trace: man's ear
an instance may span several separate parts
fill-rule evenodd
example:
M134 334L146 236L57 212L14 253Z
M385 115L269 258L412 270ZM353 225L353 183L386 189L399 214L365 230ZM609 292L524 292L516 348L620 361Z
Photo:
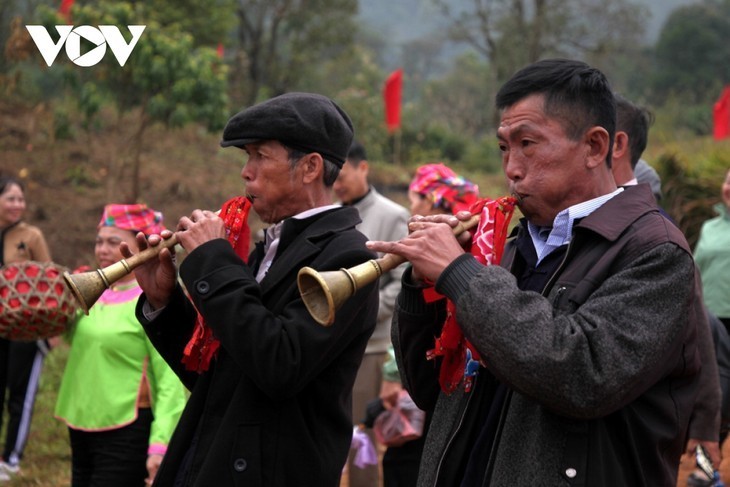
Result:
M359 164L359 169L365 173L366 176L369 172L369 164L367 160L361 160Z
M613 158L619 158L623 157L628 154L629 148L629 139L628 134L622 131L617 131L615 136L613 150Z
M586 159L586 163L589 168L593 168L597 167L601 164L606 164L606 159L609 149L609 142L610 138L607 130L602 127L594 126L587 131L585 135L585 141L587 149Z
M301 162L303 182L307 184L322 178L322 175L324 171L324 162L322 156L318 153L314 152L306 155Z

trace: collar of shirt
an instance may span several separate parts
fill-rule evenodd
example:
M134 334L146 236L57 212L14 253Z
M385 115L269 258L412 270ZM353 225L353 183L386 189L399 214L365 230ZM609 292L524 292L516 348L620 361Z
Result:
M372 191L372 188L373 187L369 186L367 192L363 195L358 198L353 199L353 200L348 203L342 203L342 206L354 206L361 202L362 201L369 195L370 195Z
M267 228L265 235L264 251L265 255L259 267L256 278L257 282L261 282L268 271L275 257L283 227L287 219L285 219ZM310 209L293 216L291 218L299 220L308 218L322 212L338 207L338 205L328 205Z
M548 255L560 246L565 245L569 243L572 235L572 230L575 220L583 218L589 215L609 200L624 190L620 186L614 192L589 200L574 205L560 212L555 218L552 227L541 227L534 225L528 221L527 227L537 255L537 259L538 264Z

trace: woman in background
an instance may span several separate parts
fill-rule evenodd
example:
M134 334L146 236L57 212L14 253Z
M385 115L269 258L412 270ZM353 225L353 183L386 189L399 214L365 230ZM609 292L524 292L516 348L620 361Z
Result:
M136 299L142 292L132 273L115 282L102 295L86 316L82 316L70 330L68 336L71 348L58 395L55 416L68 425L72 454L72 486L134 487L152 483L186 400L183 386L149 341L135 314ZM134 252L138 251L135 235L140 231L148 235L162 232L162 215L143 205L110 204L106 206L98 228L95 245L95 256L99 267L105 267L122 259L120 244L124 241Z
M722 202L717 204L714 208L718 216L705 222L702 226L698 242L695 249L694 255L696 263L700 271L705 302L709 310L721 320L730 332L730 169L728 169L721 187Z
M408 196L411 204L410 209L412 215L454 214L469 209L479 198L477 185L455 173L453 170L441 163L433 163L419 166L409 186ZM415 487L417 483L418 471L430 419L427 415L422 437L407 442L400 446L387 448L383 458L383 469L384 487ZM380 396L383 408L388 409L395 407L403 390L392 345L388 350L389 358L383 366L383 379Z
M29 341L13 341L0 337L0 423L2 423L5 396L7 391L8 422L6 429L6 439L0 463L0 481L10 480L11 475L18 473L19 467L28 438L35 399L44 358L49 351L47 340ZM26 209L24 187L21 180L3 175L0 179L0 267L28 261L51 262L50 253L42 232L36 227L21 221Z
M411 205L410 210L412 215L456 214L460 211L468 211L473 203L479 199L477 185L455 173L452 169L442 163L432 163L419 166L409 186L408 194Z

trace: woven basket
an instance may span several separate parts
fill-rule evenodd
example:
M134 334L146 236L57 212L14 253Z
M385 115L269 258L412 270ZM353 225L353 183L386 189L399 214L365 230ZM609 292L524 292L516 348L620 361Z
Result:
M22 263L10 264L0 268L0 337L18 341L30 341L55 336L63 333L74 318L77 306L63 279L63 273L68 269L50 262L44 263L32 261L27 261Z

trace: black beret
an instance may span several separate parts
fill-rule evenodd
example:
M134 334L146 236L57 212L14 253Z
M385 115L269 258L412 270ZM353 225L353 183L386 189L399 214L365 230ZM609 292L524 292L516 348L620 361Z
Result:
M242 147L247 144L265 140L276 140L290 148L306 152L318 152L325 158L341 167L344 163L354 135L353 125L349 117L337 104L327 97L316 94L295 92L278 96L250 107L234 115L225 126L220 144L223 147L233 146Z

